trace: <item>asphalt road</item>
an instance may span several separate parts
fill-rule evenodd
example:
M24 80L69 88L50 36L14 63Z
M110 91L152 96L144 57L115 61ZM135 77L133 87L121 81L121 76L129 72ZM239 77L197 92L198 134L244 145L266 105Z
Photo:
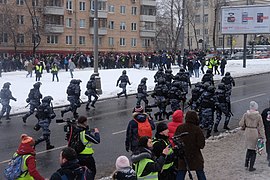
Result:
M84 104L78 111L80 115L86 115L89 120L88 122L91 128L97 127L100 131L101 137L101 143L97 145L94 145L95 152L94 156L96 161L97 169L97 178L110 175L113 170L114 170L116 158L120 155L125 155L129 156L130 154L125 151L124 140L125 142L125 130L128 123L132 116L131 112L136 102L135 95L127 97L129 99L121 98L114 98L96 102L96 109L92 109L86 112ZM236 128L243 113L248 109L250 100L258 101L260 111L261 111L268 106L268 100L270 97L270 89L269 82L270 74L262 74L248 77L238 78L236 79L236 87L234 87L231 99L232 103L232 111L234 115L231 119L229 126L232 128ZM19 138L22 133L27 133L37 139L41 134L41 131L37 132L33 130L36 120L33 114L28 120L26 125L23 124L22 119L22 115L17 116L13 116L10 123L3 122L0 126L0 179L3 179L2 174L4 168L7 164L8 160L16 150L19 144ZM51 138L51 142L56 148L47 152L45 149L45 142L40 144L37 148L37 165L38 169L44 177L50 177L51 174L59 168L58 159L60 150L66 145L65 134L63 130L64 124L58 124L53 121L50 127L52 133ZM56 109L55 111L58 116L57 118L60 118L60 109ZM219 128L222 133L223 121L222 121ZM70 113L66 113L64 118L73 115Z

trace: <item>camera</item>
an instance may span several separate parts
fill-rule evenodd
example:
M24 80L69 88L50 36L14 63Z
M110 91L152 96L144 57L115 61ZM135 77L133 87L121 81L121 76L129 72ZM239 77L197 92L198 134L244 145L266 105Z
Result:
M152 112L152 109L150 108L145 108L145 112L148 113Z
M189 134L188 132L184 132L180 134L172 137L172 139L174 143L176 146L174 148L174 153L175 153L177 157L182 158L184 158L184 153L185 155L184 148L184 143L181 138Z
M74 119L67 118L66 120L62 119L56 119L56 123L66 123L64 126L64 132L66 132L66 136L65 140L68 140L70 136L71 129L74 129L76 126L76 120Z

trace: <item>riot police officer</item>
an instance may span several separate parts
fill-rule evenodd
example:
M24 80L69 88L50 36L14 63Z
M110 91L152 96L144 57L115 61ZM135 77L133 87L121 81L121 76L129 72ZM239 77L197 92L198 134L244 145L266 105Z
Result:
M214 86L213 74L211 73L213 73L211 69L208 69L206 72L206 74L204 74L201 80L201 81L203 84L207 82L208 83L213 86Z
M126 74L126 70L124 70L123 69L122 74L117 81L116 88L118 85L119 84L119 87L122 88L122 92L118 93L117 94L118 99L123 93L127 99L126 88L127 84L131 85L131 84L127 75ZM120 84L118 83L120 82Z
M42 101L41 105L37 108L36 118L38 119L38 122L34 128L34 129L38 131L41 127L42 131L42 136L38 138L35 142L35 146L40 143L44 141L46 141L46 150L49 150L54 148L53 144L52 146L50 140L50 135L51 133L49 127L50 124L52 119L53 119L57 116L56 115L53 110L53 107L51 101L54 99L50 96L45 96L42 100Z
M230 72L226 72L224 77L222 78L221 83L224 83L227 91L228 91L229 95L231 95L232 86L235 86L235 82L233 78L231 77Z
M189 102L189 104L191 108L191 110L196 110L196 107L197 101L201 95L202 93L202 89L201 91L202 86L201 82L199 82L195 84L195 88L192 89L191 94L191 98Z
M98 98L98 97L97 93L98 94L96 90L96 83L95 76L93 73L90 77L90 79L87 83L87 87L86 85L87 91L85 92L85 95L89 96L88 97L88 101L86 105L86 110L87 110L91 109L89 107L90 102L92 104L90 105L94 108L95 108L95 104ZM94 98L93 102L92 100L92 95Z
M166 69L165 72L165 81L168 88L169 90L171 88L171 84L173 79L174 79L174 75L172 74L172 70L170 69Z
M42 94L40 92L40 90L39 90L42 83L40 82L38 82L33 85L34 88L31 89L28 95L28 98L26 100L27 104L28 102L30 106L30 111L23 116L22 118L24 123L26 123L27 118L34 113L34 110L37 109L37 108L40 104L40 99L42 98Z
M181 68L179 71L176 76L177 76L177 79L180 83L181 81L182 87L185 91L186 93L187 95L188 93L188 87L192 88L191 87L191 84L190 77L188 72L185 72L185 69Z
M63 117L66 112L72 111L74 118L78 118L77 108L80 107L81 103L80 102L80 95L81 91L80 86L81 80L77 79L73 79L71 80L66 92L68 96L67 99L70 103L70 106L65 109L61 111L61 116Z
M148 101L147 96L148 96L147 92L147 88L146 83L147 79L145 76L143 79L142 77L140 84L138 85L137 92L137 97L136 95L137 101L137 105L141 105L141 101L142 99L145 103L145 107L146 106L148 105Z
M162 71L164 71L162 67L159 67L158 70L154 76L154 82L158 82L159 77L160 78L164 78L165 76L164 72Z
M2 122L1 119L6 112L6 120L10 120L9 113L10 115L11 106L9 105L10 101L10 99L15 100L13 101L17 101L17 99L13 97L11 92L10 89L10 85L12 85L8 82L4 83L3 87L0 92L0 96L1 100L0 101L2 105L2 108L0 116L0 123Z

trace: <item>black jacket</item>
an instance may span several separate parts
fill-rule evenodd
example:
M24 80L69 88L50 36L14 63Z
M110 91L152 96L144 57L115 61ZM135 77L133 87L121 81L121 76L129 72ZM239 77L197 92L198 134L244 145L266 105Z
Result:
M114 180L137 180L136 172L130 167L125 167L125 168L115 171L112 177L113 179Z

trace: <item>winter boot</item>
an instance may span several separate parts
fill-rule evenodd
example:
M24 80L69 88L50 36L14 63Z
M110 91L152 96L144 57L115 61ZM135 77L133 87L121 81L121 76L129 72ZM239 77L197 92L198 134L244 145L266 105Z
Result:
M46 150L49 150L54 148L54 146L50 144L46 144Z
M73 115L76 120L79 116L77 112L74 112Z
M65 110L61 110L61 117L63 117L65 113Z
M95 108L94 102L93 104L92 102L91 107Z
M125 96L126 100L128 97L126 93Z
M117 97L120 98L120 93L117 93Z
M223 129L228 130L230 130L229 126L228 128L229 121L225 121Z
M216 133L218 132L218 124L215 124L214 127L214 131L213 129L214 133Z
M251 152L250 159L250 164L249 171L251 172L256 170L257 169L253 167L255 163L256 157L256 151L255 150L251 150L250 154Z
M9 115L9 113L7 113L6 116L6 120L8 121L12 120L11 119Z
M26 123L26 121L27 117L25 116L22 117L24 123Z
M87 103L86 106L86 110L90 110L89 105L89 103Z

